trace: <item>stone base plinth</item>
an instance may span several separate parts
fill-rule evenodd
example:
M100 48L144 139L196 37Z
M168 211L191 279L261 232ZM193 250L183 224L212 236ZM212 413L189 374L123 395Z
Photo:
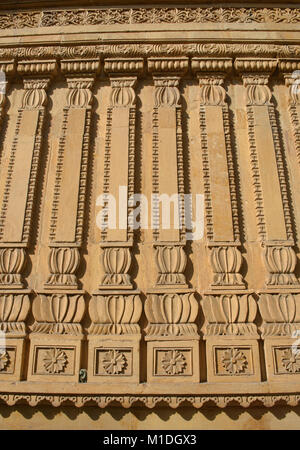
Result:
M104 336L98 335L90 335L88 338L88 382L110 383L115 380L119 383L139 383L140 379L140 335L119 335L115 336L111 335Z
M80 365L81 359L82 335L77 336L73 335L51 335L36 333L30 334L30 347L28 373L28 380L36 381L43 381L78 382L79 378Z
M235 381L240 382L257 382L261 381L259 349L258 340L244 336L210 336L206 338L207 377L207 382L227 382L231 383Z
M147 341L147 382L150 383L154 382L155 383L163 381L180 382L200 382L199 344L199 339L189 340L168 340L165 339L161 340Z
M268 381L300 382L300 361L299 338L292 338L283 336L273 337L266 337L264 340L264 347L266 366L267 377Z
M20 337L5 335L4 339L0 343L0 381L19 381L24 379L24 359L25 361L24 353L26 342L24 335Z

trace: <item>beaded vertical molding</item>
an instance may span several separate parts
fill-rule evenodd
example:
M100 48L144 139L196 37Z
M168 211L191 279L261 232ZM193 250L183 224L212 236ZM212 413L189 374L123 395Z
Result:
M56 73L57 63L52 61L20 61L17 65L17 73L23 77L24 90L22 104L18 111L15 133L10 154L1 211L0 232L0 281L1 329L5 334L5 363L0 371L0 380L19 380L24 377L23 366L25 346L27 335L25 321L30 308L29 294L31 293L31 289L26 289L23 277L32 229L31 225L41 149L43 128L47 98L46 92L52 76Z
M39 292L33 303L33 314L35 319L30 336L31 344L28 380L43 379L50 381L62 379L72 381L77 381L81 362L81 348L83 337L81 323L85 310L84 291L79 289L76 273L80 264L80 250L82 241L86 195L87 169L88 165L92 100L93 101L92 89L96 75L100 68L100 59L83 59L79 60L61 60L61 72L65 75L68 88L66 99L66 105L63 110L63 119L58 151L50 230L50 248L48 262L50 274L44 286L44 290ZM70 179L72 179L72 189L70 189Z
M249 382L260 381L260 372L258 346L258 335L254 321L257 311L257 305L251 291L246 290L244 281L240 272L242 261L238 214L235 174L234 170L227 95L224 85L227 74L232 71L232 58L192 58L192 69L197 75L199 81L200 107L199 111L200 131L200 144L202 153L205 202L206 238L213 275L209 290L204 293L203 306L206 324L204 337L206 344L207 380L230 382L237 379Z
M295 381L300 378L300 369L293 362L295 358L292 345L295 340L292 335L293 328L297 328L299 304L299 282L294 273L297 259L294 247L294 239L291 221L290 207L287 192L287 183L283 161L282 151L274 105L270 88L268 84L271 75L277 67L277 60L270 58L263 59L247 58L237 58L235 62L235 68L242 76L244 85L246 89L246 104L248 120L248 130L250 157L252 168L252 175L255 198L258 233L263 249L263 254L267 275L264 288L259 291L259 309L263 319L262 331L267 369L268 380L284 380Z
M300 59L280 59L278 64L279 68L283 75L285 80L285 83L289 90L288 101L288 106L293 135L294 139L294 143L296 150L297 158L300 165Z
M185 221L183 208L184 182L182 136L182 116L181 97L179 87L181 77L188 71L188 58L171 57L173 58L148 58L148 71L153 75L154 87L153 131L152 140L153 159L152 170L153 192L156 196L153 219L154 227L153 233L155 257L158 273L155 286L147 291L147 299L145 303L145 311L148 321L148 325L146 329L147 353L148 357L147 366L147 381L157 383L168 380L177 381L184 379L194 382L199 382L200 378L199 351L199 335L195 322L198 312L198 304L194 296L194 291L189 288L184 274L187 258L184 248L185 244ZM173 206L175 214L178 218L178 224L170 222L169 226L164 227L164 221L163 212L159 205L163 206L163 199L166 194L175 199Z
M104 272L99 288L94 294L90 302L89 311L92 322L89 332L89 361L88 366L89 380L98 382L106 383L108 378L119 383L139 383L140 377L140 347L141 331L138 323L142 312L142 306L139 289L134 289L129 273L132 262L133 226L131 219L132 203L132 196L134 192L136 105L136 95L135 90L138 77L142 74L144 66L143 58L126 58L116 59L110 58L104 60L104 70L110 80L110 103L107 109L106 136L105 141L104 192L106 196L104 208L111 206L109 198L113 199L119 207L119 223L111 228L107 220L103 222L101 247L102 251L102 261Z

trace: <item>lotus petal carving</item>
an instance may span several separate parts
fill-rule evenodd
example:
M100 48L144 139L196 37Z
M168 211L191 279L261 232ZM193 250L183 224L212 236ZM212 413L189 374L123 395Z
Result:
M151 294L147 299L145 303L145 312L149 322L155 324L166 324L189 323L195 322L198 312L198 304L193 294L194 293L180 294L172 293L174 294Z
M300 294L261 294L260 299L258 303L260 312L263 318L266 323L296 323L300 322Z
M229 294L228 295L214 296L205 296L203 302L203 309L205 317L209 323L252 323L255 319L257 312L257 305L255 300L252 295L246 294L241 296Z
M125 324L137 324L140 318L142 311L142 304L139 295L109 295L105 296L101 295L95 295L91 300L89 306L89 313L93 323L96 324L110 324L114 326L111 328L112 332L119 333L121 329L118 325Z
M56 323L80 323L85 311L85 306L84 297L79 294L53 294L49 295L41 294L34 299L32 308L34 317L37 322Z
M29 311L30 307L30 303L29 296L25 294L2 294L0 297L0 322L21 322L25 321Z

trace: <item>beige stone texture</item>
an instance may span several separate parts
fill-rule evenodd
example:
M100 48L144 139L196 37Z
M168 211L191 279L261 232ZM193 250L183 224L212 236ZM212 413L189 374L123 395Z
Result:
M29 0L22 5L5 1L0 4L0 69L6 78L0 83L0 211L0 429L234 429L299 429L300 373L299 339L300 335L299 233L300 229L300 13L297 3L269 3L191 2L187 5L166 2L84 1ZM116 199L115 226L101 227L110 223L103 211L110 195ZM133 193L146 197L138 216L143 227L132 229L137 205L132 203ZM163 201L151 213L152 195L171 197L169 214L165 217ZM190 194L191 213L180 208L185 194ZM203 228L192 240L189 221ZM180 228L175 228L177 211Z

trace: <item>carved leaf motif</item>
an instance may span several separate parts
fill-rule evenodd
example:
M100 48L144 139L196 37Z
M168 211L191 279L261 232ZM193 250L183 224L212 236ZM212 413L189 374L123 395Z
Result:
M150 294L145 303L145 311L147 318L150 323L155 323L159 324L164 323L168 324L185 323L191 323L195 321L198 313L198 304L193 294L165 294L164 295Z
M5 273L17 273L21 271L24 262L25 254L24 249L20 248L4 248L0 250L0 267L2 272Z
M45 295L41 294L34 299L32 308L34 317L37 322L56 323L79 323L84 315L85 305L84 299L82 295L59 294Z
M240 296L229 294L228 295L214 296L205 296L203 302L203 308L205 317L209 323L215 323L219 324L230 323L252 323L255 319L257 312L257 305L255 300L252 295L247 294Z
M268 86L264 85L260 85L258 84L256 85L251 85L247 86L247 104L252 105L257 105L257 106L269 104L272 96L271 92Z
M224 315L227 323L234 323L236 320L238 316L239 312L239 303L238 299L236 295L224 295L220 299Z
M155 101L155 107L174 107L179 105L180 99L180 93L178 87L179 83L179 79L177 77L171 78L158 78L154 77L155 87L155 91L154 95Z
M278 307L281 313L282 317L285 322L293 322L295 317L296 311L295 299L294 299L293 295L289 294L282 294L278 296Z
M89 312L93 323L111 324L114 325L130 323L137 323L140 318L142 311L142 304L139 295L107 295L109 296L95 295L91 300L89 306ZM111 329L118 334L120 328L117 326Z
M211 259L213 266L214 271L218 273L231 273L238 272L241 266L242 260L241 254L239 250L235 247L228 246L228 247L222 246L224 247L216 247L212 248L211 255Z
M37 109L43 107L47 102L47 96L45 90L43 89L33 88L35 89L30 89L25 91L23 98L23 102L22 104L23 108Z
M247 294L240 297L239 298L239 303L240 307L238 319L238 322L246 322L250 323L254 322L255 318L257 314L257 304L253 296L251 295L247 295Z
M74 274L78 268L80 261L80 256L78 248L67 248L61 247L59 248L52 248L50 252L48 261L51 274L46 284L50 284L54 285L56 284L63 285L73 285L77 286L77 280Z
M297 259L294 250L290 247L267 247L265 253L266 261L268 268L271 273L289 273L294 271L296 264Z
M270 323L294 323L296 316L300 315L299 312L298 298L292 294L262 294L260 298L259 305L260 312L265 322Z
M200 86L200 104L205 105L223 105L225 104L225 100L226 94L225 90L222 86L214 85L203 85L205 86Z
M88 89L79 88L75 88L73 89L69 89L68 93L67 94L67 104L69 107L80 108L86 108L92 103L92 99L93 97L91 91Z
M112 89L111 96L111 106L116 107L126 107L131 106L135 104L135 93L133 88L129 87L118 87Z
M58 274L74 274L78 267L80 260L79 250L76 248L67 248L61 247L59 248L52 248L50 252L49 259L49 264L51 273Z
M30 307L30 303L28 295L20 294L2 294L0 297L0 322L21 322L25 320L28 314Z
M131 256L130 249L126 247L114 247L110 248L105 248L103 255L103 264L105 272L106 273L103 279L102 284L130 284L130 279L127 273L129 271L131 263Z

